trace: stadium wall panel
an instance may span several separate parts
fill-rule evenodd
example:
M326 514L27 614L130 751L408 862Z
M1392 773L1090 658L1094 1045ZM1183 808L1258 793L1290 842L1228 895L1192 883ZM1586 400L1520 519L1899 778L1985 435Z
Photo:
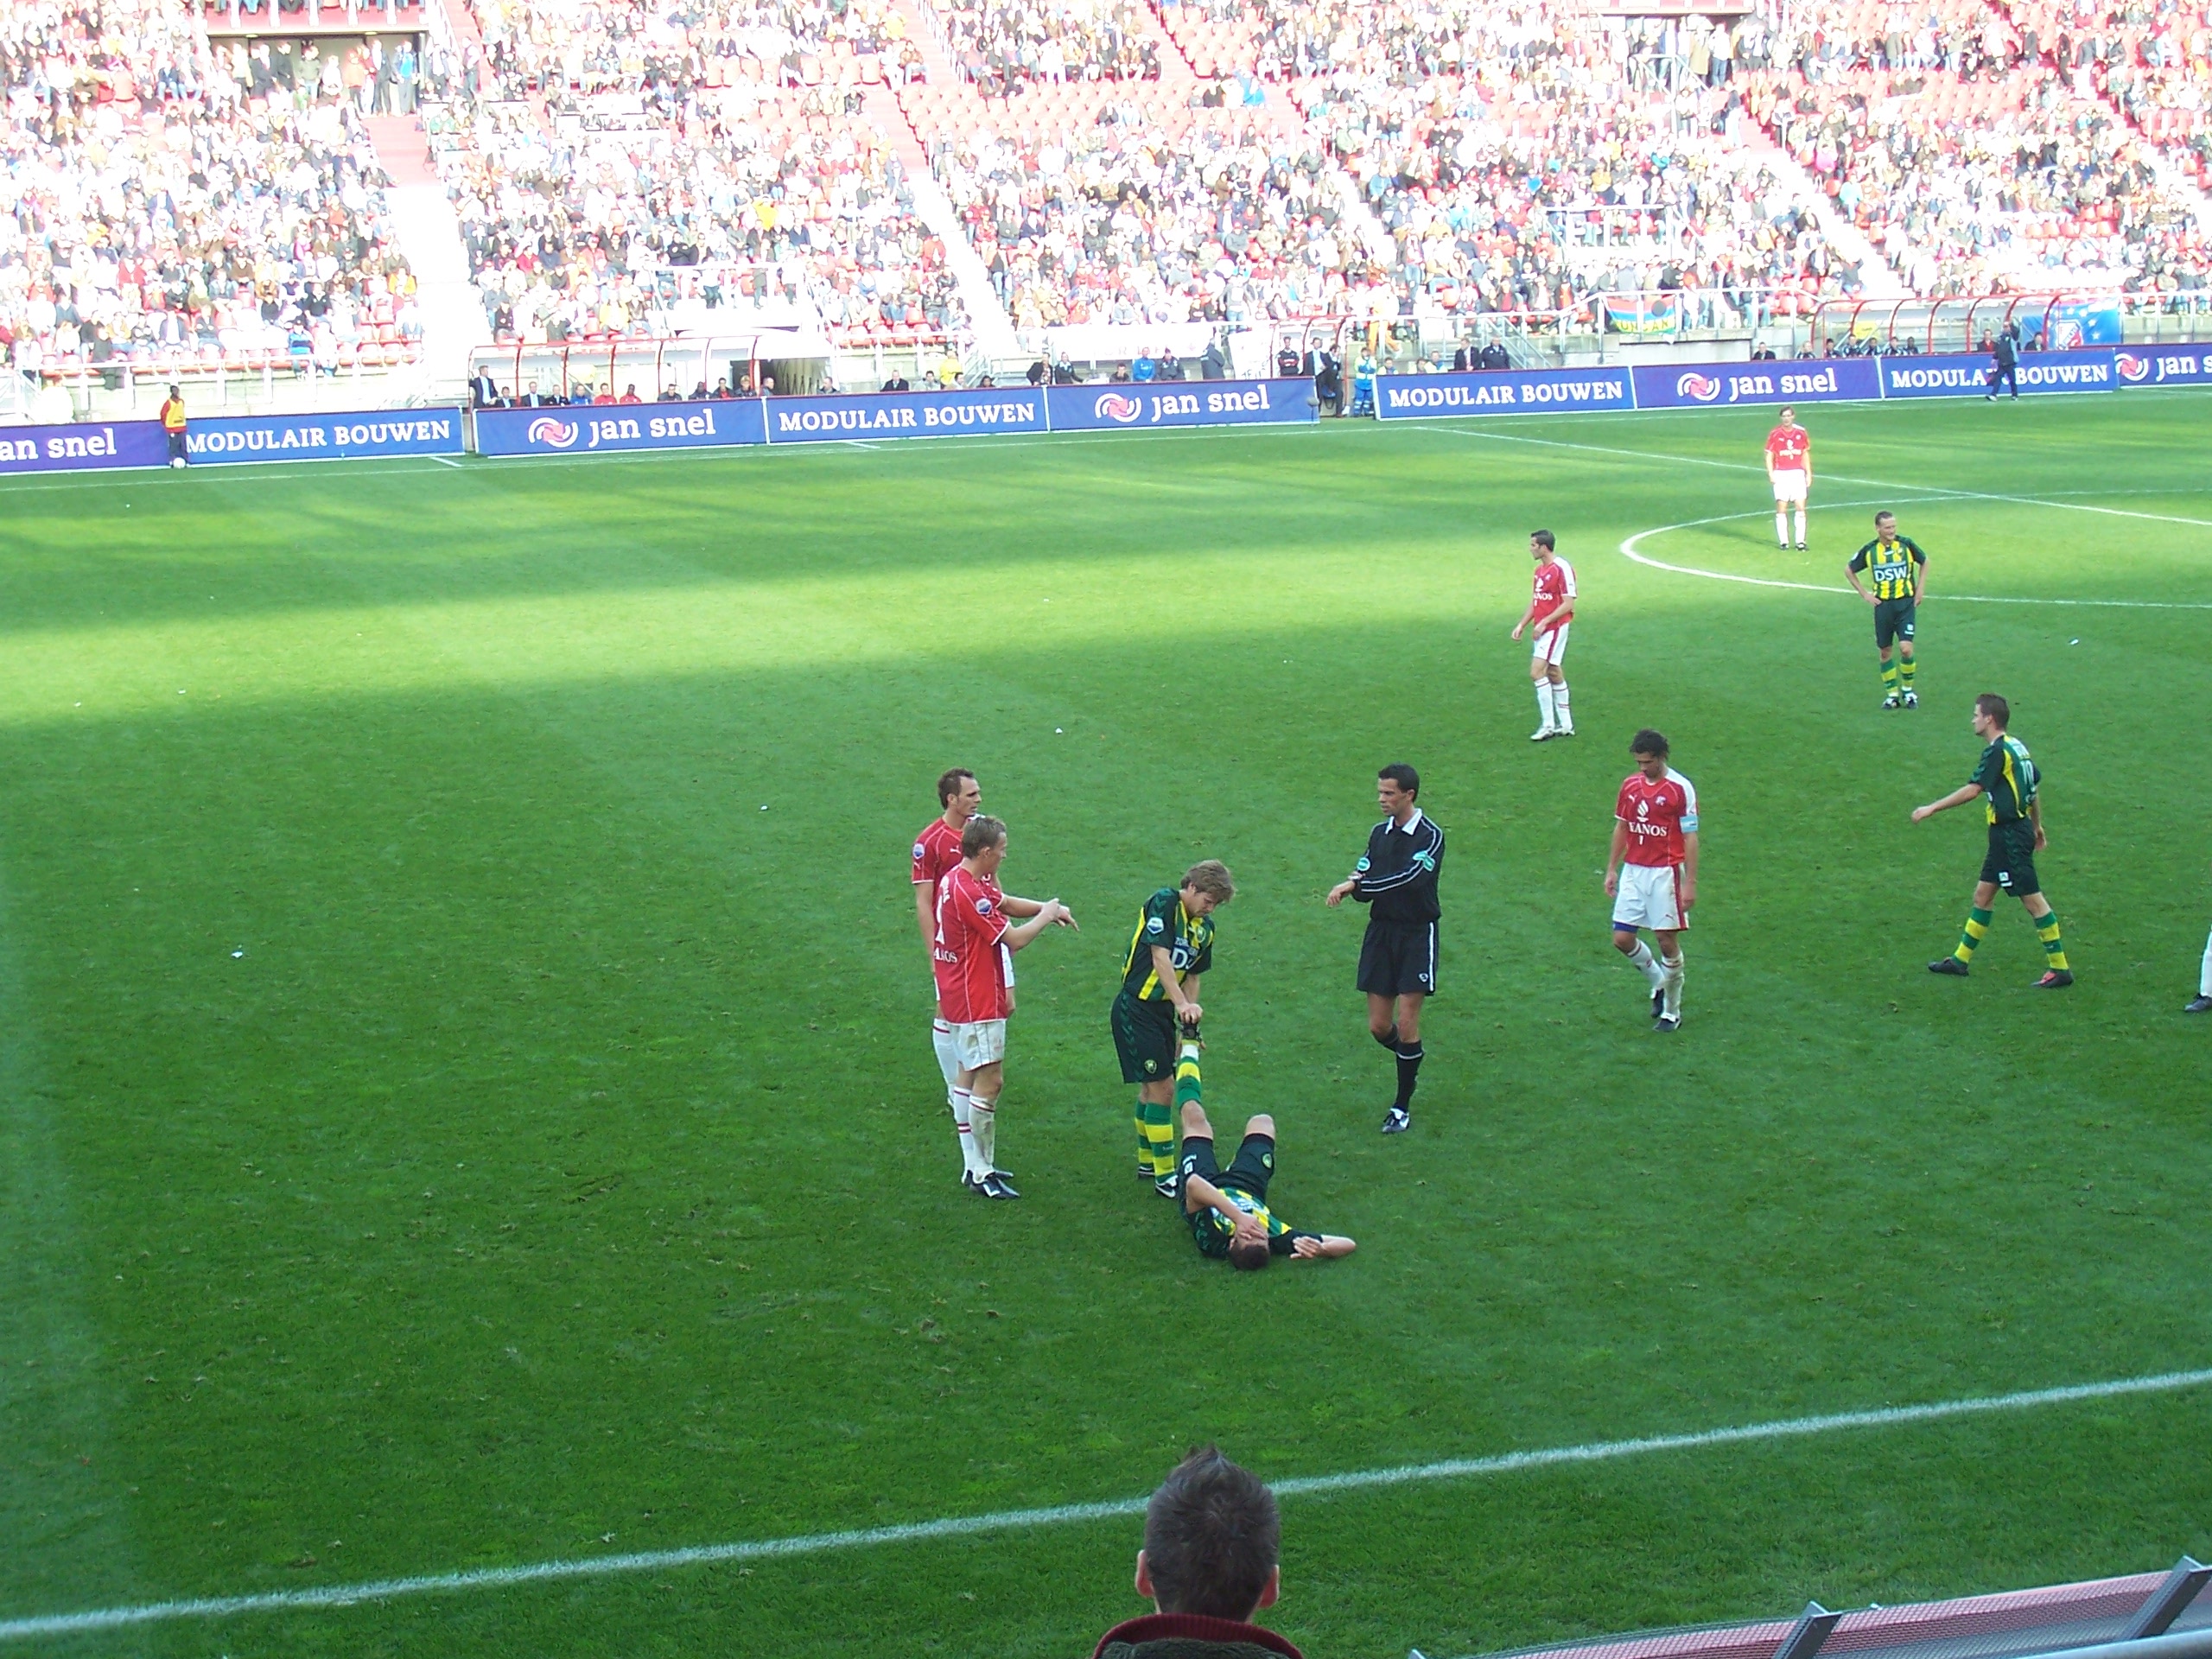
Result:
M1882 358L1874 360L1881 365L1882 394L1886 399L1986 395L1992 363L1988 353L1967 354ZM2117 383L2114 351L2109 347L2082 350L2025 353L2018 359L2018 385L2022 395L2113 391Z
M2212 385L2212 345L2193 344L2183 346L2138 346L2113 352L2116 389L2152 389L2163 386Z
M474 451L483 456L506 457L755 445L766 442L763 407L760 399L726 399L715 401L565 406L553 408L478 410L473 416Z
M1046 392L1049 429L1058 431L1313 423L1319 418L1313 381L1294 378L1252 380L1166 382L1050 387Z
M1766 360L1692 365L1672 364L1637 365L1631 372L1636 407L1641 410L1879 399L1884 392L1878 358Z
M767 404L767 441L776 444L1047 431L1046 398L1039 388L956 390L912 393L869 393L776 398Z
M1389 419L1468 414L1549 414L1569 410L1630 410L1636 407L1631 373L1625 366L1609 370L1579 369L1478 372L1436 375L1387 377L1378 382L1377 417Z

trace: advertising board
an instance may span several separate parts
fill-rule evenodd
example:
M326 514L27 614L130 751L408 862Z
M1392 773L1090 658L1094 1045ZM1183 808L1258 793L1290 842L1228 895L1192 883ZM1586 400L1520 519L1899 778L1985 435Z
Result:
M196 416L188 423L185 446L193 465L433 454L458 455L463 453L462 423L459 410L447 407L432 409L254 416Z
M1829 359L1767 360L1700 365L1637 365L1632 372L1635 406L1641 410L1734 405L1738 404L1772 404L1879 399L1884 391L1874 359Z
M2113 353L2116 389L2153 389L2158 387L2212 385L2212 342L2175 346L2139 346L2124 347Z
M40 426L0 427L0 475L44 472L93 471L163 465L166 458L165 437L158 423L149 420Z
M760 444L766 439L760 400L725 400L478 410L474 414L476 452L486 456L551 455Z
M1044 395L1038 388L957 390L916 393L870 393L775 398L766 404L768 441L773 443L842 442L867 439L987 435L1006 432L1042 432L1047 429Z
M1256 380L1173 382L1051 387L1047 391L1050 429L1056 431L1140 429L1160 427L1310 423L1319 419L1312 380L1302 378Z
M1433 375L1387 377L1377 382L1379 419L1460 415L1554 413L1562 410L1629 410L1635 407L1630 372L1624 366L1612 369L1576 369L1486 372Z
M1884 397L1896 398L1986 395L1992 358L1988 353L1880 358ZM2112 391L2115 385L2114 353L2110 348L2077 351L2023 353L2018 359L2018 385L2021 394Z

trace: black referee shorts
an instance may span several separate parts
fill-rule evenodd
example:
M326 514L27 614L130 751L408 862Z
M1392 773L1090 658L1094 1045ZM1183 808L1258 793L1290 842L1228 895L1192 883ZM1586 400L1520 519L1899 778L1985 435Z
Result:
M1365 994L1395 998L1405 995L1434 995L1437 959L1437 923L1395 923L1370 919L1363 941L1357 974L1357 988Z

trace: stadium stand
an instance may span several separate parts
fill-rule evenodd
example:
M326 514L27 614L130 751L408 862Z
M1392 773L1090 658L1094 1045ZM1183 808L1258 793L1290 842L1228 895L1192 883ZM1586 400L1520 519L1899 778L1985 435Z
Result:
M12 220L0 220L0 331L31 377L130 363L329 370L408 360L421 336L410 264L396 246L376 145L410 152L452 201L484 315L502 342L591 341L668 334L725 306L772 307L853 348L950 346L1072 324L1260 324L1347 318L1506 319L1633 333L1804 317L1841 298L2094 288L2198 306L2207 291L2212 35L2203 7L2070 0L1821 0L1706 20L1474 0L701 0L674 10L627 0L105 0L86 10L25 4L0 17ZM400 23L396 48L339 31Z
M27 378L52 380L84 371L188 377L216 366L328 372L404 361L416 350L413 275L392 243L362 108L375 96L361 43L334 41L266 45L213 41L194 16L161 0L104 0L92 6L18 5L0 13L0 86L5 86L4 148L10 212L0 219L0 338Z

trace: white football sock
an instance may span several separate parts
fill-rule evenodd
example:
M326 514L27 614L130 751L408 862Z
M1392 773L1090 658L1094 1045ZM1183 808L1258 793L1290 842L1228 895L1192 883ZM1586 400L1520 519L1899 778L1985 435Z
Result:
M950 1024L942 1019L933 1020L932 1040L948 1090L954 1089L960 1069L957 1048Z
M970 1113L971 1097L968 1090L956 1086L949 1094L963 1166L971 1168L970 1150L972 1143L972 1134Z
M1777 509L1775 517L1776 531L1778 543L1786 544L1788 541L1788 515L1785 511Z
M1644 941L1638 938L1633 951L1628 954L1627 961L1642 974L1653 988L1659 988L1664 982L1665 974L1656 957Z
M1685 970L1682 959L1678 956L1670 962L1662 960L1662 1014L1669 1017L1680 1019Z
M1806 509L1802 505L1796 508L1795 515L1796 528L1796 540L1802 543L1808 541L1806 524Z
M979 1178L995 1170L995 1101L971 1095L970 1108L969 1167Z
M1548 678L1535 682L1535 691L1540 710L1541 729L1552 729L1556 726L1553 687Z
M1573 728L1569 702L1568 686L1563 681L1553 683L1553 701L1555 711L1557 728L1562 731L1570 731Z
M2200 980L2200 995L2212 997L2212 938L2208 938L2208 943L2204 955Z

